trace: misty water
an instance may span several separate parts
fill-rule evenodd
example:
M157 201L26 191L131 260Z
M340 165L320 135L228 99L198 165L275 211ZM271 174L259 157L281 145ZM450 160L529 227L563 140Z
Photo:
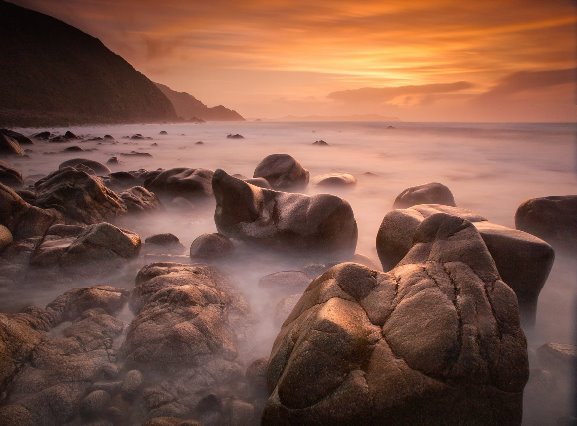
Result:
M243 123L153 124L72 127L58 129L13 129L28 135L40 130L50 130L59 134L69 130L78 135L102 136L109 133L117 140L117 144L101 141L58 144L36 143L27 157L10 160L30 183L55 170L66 159L82 157L104 162L112 156L117 156L121 164L109 166L114 171L181 167L217 169L250 177L260 160L271 153L288 153L310 171L311 178L325 173L344 172L354 175L358 181L353 189L329 191L349 201L353 208L359 229L357 251L379 264L375 246L375 238L382 218L391 209L395 197L405 188L429 182L440 182L451 188L458 206L470 209L501 225L513 227L516 208L526 199L541 196L574 194L577 182L575 126L567 124L442 124L392 123L340 123L328 122L288 123L247 122ZM246 342L241 349L241 359L247 363L256 358L268 355L281 324L272 318L279 299L258 286L259 279L266 274L298 268L297 260L262 252L252 252L240 260L223 266L230 277L231 283L247 298L256 319L246 332ZM526 329L531 367L536 367L535 348L547 342L574 343L577 306L576 265L573 256L558 251L552 272L540 295L536 324L533 330ZM139 233L143 239L154 234L171 232L187 247L199 234L217 231L213 219L214 204L196 206L186 212L169 210L136 218L125 218L115 223ZM30 303L45 305L64 290L58 286L30 284L21 288L2 290L1 311L15 311ZM74 283L81 286L107 283L128 288L134 284L134 272L146 262L142 258L122 271L112 271L107 279ZM565 384L559 386L558 407L554 407L555 416L567 415L572 396ZM533 401L525 400L525 424L539 424L541 408ZM63 147L77 145L90 152L62 153ZM311 183L304 191L308 194L327 192ZM136 133L153 139L133 140L122 138ZM132 151L151 153L151 157L121 155ZM245 139L226 139L228 133L241 133ZM311 145L314 141L323 139L329 146Z

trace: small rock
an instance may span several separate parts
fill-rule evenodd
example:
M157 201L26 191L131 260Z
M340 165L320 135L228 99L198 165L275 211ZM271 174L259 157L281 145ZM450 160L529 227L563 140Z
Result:
M408 208L420 204L438 204L450 206L456 206L456 205L453 195L448 187L440 183L433 182L413 187L406 189L400 194L396 198L393 205L393 209Z
M314 142L313 141L313 145L322 146L327 146L329 145L326 141L322 140L318 140Z
M239 134L228 134L227 137L229 139L244 139L244 136L243 136Z
M81 412L86 416L95 416L101 413L105 410L107 406L110 402L111 398L109 393L103 390L97 390L90 393L82 400L80 408Z
M134 395L139 389L142 385L143 381L143 377L142 373L138 370L129 370L126 374L121 386L121 389L124 394L130 396Z
M197 259L218 260L231 255L234 250L234 246L230 239L219 233L213 233L211 234L204 234L196 238L192 243L190 249L190 258Z
M313 179L313 183L318 186L325 187L345 187L352 186L356 185L357 181L353 175L346 173L331 173L318 176Z
M119 163L119 161L117 157L115 155L107 160L107 164L112 165L118 165Z
M167 132L163 130L164 131L160 131L159 134L162 135L167 135L168 133Z

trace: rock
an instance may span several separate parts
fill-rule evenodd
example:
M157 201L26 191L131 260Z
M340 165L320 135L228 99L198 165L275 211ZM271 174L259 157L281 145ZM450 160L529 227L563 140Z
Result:
M558 343L548 343L541 346L537 349L537 354L541 365L549 370L560 372L565 372L574 375L577 367L577 346L572 344Z
M160 208L161 204L157 196L142 186L135 186L120 193L119 196L124 203L129 213L140 213L152 211Z
M313 141L312 145L323 146L327 146L329 145L326 141L322 140L318 140L314 142Z
M145 239L145 244L144 248L147 253L157 253L180 254L184 252L185 248L180 242L178 238L174 235L169 233L163 234L157 234L149 237Z
M256 167L253 177L256 178L261 177L266 179L274 189L302 189L308 184L309 178L309 172L302 167L293 157L287 154L273 154L264 158Z
M53 135L48 131L43 131L32 135L32 138L40 140L49 140Z
M253 405L249 403L236 399L231 402L230 412L231 422L231 426L243 426L253 424L257 419L254 418L255 414L255 410Z
M244 136L243 136L239 134L228 134L227 137L229 139L244 139Z
M87 167L93 170L95 174L102 175L107 175L111 173L110 169L104 165L96 161L92 160L84 159L80 158L76 158L65 161L59 165L59 169L61 170L68 167L73 167L77 168L77 166L82 166Z
M217 204L215 212L215 222L219 232L231 238L236 238L271 248L297 252L300 256L311 255L332 258L347 258L353 255L357 239L357 227L352 209L348 203L340 198L329 194L322 194L311 196L273 191L257 187L230 176L222 170L216 170L213 179L213 189Z
M103 139L108 140L114 140L114 137L108 134L107 134L105 135L104 135Z
M32 145L33 143L31 139L17 132L7 129L0 129L0 133L2 133L7 136L15 140L21 145Z
M251 363L247 369L245 374L246 378L254 393L263 395L267 394L267 380L266 375L268 364L268 358L258 358Z
M190 247L190 257L194 259L217 260L225 258L231 255L234 250L234 246L231 240L225 236L219 233L210 233L206 234L202 234L193 241Z
M189 420L173 417L168 417L162 416L164 417L155 417L145 422L142 426L200 426L200 423L194 420Z
M465 209L435 204L416 205L411 208L394 210L386 214L381 224L376 241L377 251L384 270L389 270L397 264L405 255L413 244L413 239L417 228L424 219L436 213L443 212L457 216L471 221L480 233L494 260L501 277L515 292L518 298L523 322L530 326L534 323L538 298L541 289L545 283L551 269L554 258L554 251L548 244L538 238L524 232L508 228L488 222L485 218Z
M162 135L166 135L169 134L165 131L160 131L159 134Z
M357 181L353 175L346 173L331 173L318 176L313 179L313 183L318 186L327 187L345 187L352 186L356 185Z
M115 156L113 156L108 159L106 164L113 165L118 165L119 163L118 158Z
M200 198L206 198L212 195L211 181L213 172L205 169L175 168L163 171L156 176L146 179L144 186L161 198L172 199L178 197L182 197L192 201L198 200Z
M24 155L24 152L17 141L11 137L6 135L5 133L0 132L0 155L13 155L20 156Z
M128 153L122 153L119 155L125 156L148 157L152 157L151 153L145 152L132 151Z
M63 149L63 152L81 152L85 151L80 147L75 145L73 146L67 147Z
M202 141L199 141L195 142L195 145L202 145L205 143Z
M300 293L290 295L283 298L278 303L275 308L274 316L274 320L275 324L282 325L289 316L292 311L300 299L302 295L302 291L298 292Z
M67 219L73 223L91 224L105 221L126 213L127 209L122 199L110 189L106 188L102 180L83 171L68 167L52 173L34 184L37 194L36 205L45 208L53 208L61 212Z
M50 226L58 220L58 215L52 211L45 210L31 205L22 199L18 194L8 187L0 183L0 223L8 228L16 240L43 235Z
M272 188L269 182L264 178L260 177L261 178L251 178L241 179L248 183L256 186L259 187L267 189L272 189Z
M415 244L398 267L388 273L374 271L357 264L348 263L337 265L311 283L284 324L273 346L267 373L270 394L261 424L442 424L449 425L472 424L521 424L523 391L529 375L526 341L520 326L516 298L511 289L500 280L492 259L478 232L472 224L462 219L438 213L424 220L415 234Z
M569 195L567 196L553 196L530 199L519 206L515 215L515 224L517 229L527 232L544 240L556 247L573 250L577 250L577 195Z
M69 140L79 139L77 135L70 131L66 131L64 135L65 138Z
M80 407L81 413L87 417L96 416L102 413L107 407L111 400L109 393L103 390L95 390L87 395L82 401Z
M135 140L140 140L147 139L141 134L135 134L131 136L130 139Z
M438 204L450 206L456 206L453 195L448 187L440 183L433 182L413 187L406 189L397 196L392 207L395 209L408 208L420 204Z
M143 184L143 179L142 179L134 173L131 172L121 171L110 173L108 181L106 183L110 188L116 191L123 190L130 188L134 186L139 186Z
M3 225L0 224L0 252L3 250L13 242L13 237L11 232L8 228Z
M22 186L24 183L21 173L17 170L8 164L4 162L0 161L0 182L8 186L16 188Z
M264 276L259 280L258 287L275 292L280 292L292 294L297 293L302 293L310 283L310 278L304 273L300 271L281 271Z
M143 383L143 377L142 373L138 370L129 370L126 374L122 383L121 388L123 394L127 396L131 396L135 394L139 390Z

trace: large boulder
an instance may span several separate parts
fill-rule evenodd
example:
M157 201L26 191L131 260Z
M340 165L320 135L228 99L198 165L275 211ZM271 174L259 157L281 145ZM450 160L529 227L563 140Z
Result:
M7 129L0 129L0 133L1 133L15 140L21 145L32 145L33 143L31 139L20 133Z
M287 154L273 154L264 158L256 167L253 177L257 178L261 177L267 180L274 189L287 190L295 190L304 188L308 184L309 178L309 172L300 165L300 163L291 156Z
M554 260L554 251L551 246L544 241L527 233L491 223L483 217L465 209L443 205L431 204L425 204L406 209L399 209L391 211L385 215L378 232L376 241L377 251L384 270L389 271L403 258L412 246L415 233L419 225L428 217L439 212L443 212L457 216L472 222L479 232L494 259L501 277L515 292L518 298L523 322L528 325L532 325L535 320L538 298L539 294L547 279Z
M39 207L55 209L62 213L69 222L73 223L92 224L109 220L115 217L126 213L127 209L122 199L115 193L106 187L101 179L84 171L68 167L57 171L38 181L34 185L37 195L35 204Z
M312 254L327 258L347 258L353 255L357 240L357 226L351 206L341 198L327 194L320 194L312 196L274 191L260 188L233 177L218 169L213 176L213 189L217 204L215 212L215 221L218 231L226 236L277 249L293 251L303 256Z
M92 170L95 174L100 175L108 175L112 172L108 167L96 161L87 159L79 158L75 158L73 159L67 160L60 164L59 167L60 170L68 167L83 168L87 168Z
M516 228L539 237L557 247L574 250L577 250L577 195L570 195L566 196L553 196L530 199L519 206L515 215L515 220Z
M438 204L450 206L456 206L456 205L453 195L448 187L440 183L434 182L407 188L397 196L392 207L396 209L406 208L421 204Z
M15 155L20 156L24 155L24 151L16 140L2 132L0 132L0 155Z
M24 182L21 173L13 167L8 164L4 162L0 161L0 182L8 186L17 188L22 186Z
M178 197L182 197L192 201L208 197L212 194L212 190L211 183L213 172L207 169L175 168L160 172L156 175L152 174L144 183L145 188L149 189L162 199L172 199Z
M439 213L423 221L415 234L415 245L393 271L384 273L351 263L337 265L311 283L284 324L273 346L267 372L270 395L263 416L263 424L363 424L418 425L431 424L456 425L521 425L523 392L529 374L526 341L520 326L516 297L510 288L501 281L491 256L475 227L466 220Z

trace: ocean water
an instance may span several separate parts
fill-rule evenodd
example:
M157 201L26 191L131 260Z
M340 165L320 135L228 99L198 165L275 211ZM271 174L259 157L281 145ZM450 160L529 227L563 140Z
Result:
M95 136L112 135L119 143L79 142L56 144L36 142L28 157L11 160L30 183L56 169L66 159L81 157L103 162L116 155L122 163L111 167L112 171L180 167L223 169L230 174L238 173L250 177L261 159L272 153L287 153L294 157L314 176L331 172L345 172L355 175L359 183L352 189L329 191L349 201L353 208L359 229L358 251L377 262L375 239L382 218L392 207L395 197L405 188L430 182L440 182L451 188L458 206L473 210L498 224L513 227L516 208L526 199L543 196L576 194L577 190L577 137L575 124L502 124L339 122L245 122L239 123L171 124L151 124L73 127L56 129L14 129L28 135L40 130L62 133L69 129L76 134ZM526 330L532 367L536 365L534 350L545 342L574 342L577 306L577 268L573 256L558 252L552 272L540 296L535 329ZM266 299L256 284L261 276L291 267L290 262L272 261L263 253L247 264L230 266L231 280L247 298L254 311L263 318L251 333L252 339L245 352L253 357L268 355L279 325L270 320L271 306L278 302ZM165 212L120 223L145 237L162 232L173 232L187 248L199 234L216 231L210 206L194 209L187 213ZM17 296L19 304L32 303L44 304L63 291L59 288L46 288L36 291L31 288ZM532 401L526 401L525 424L540 424L542 417ZM553 415L569 410L571 394L565 391L558 397L563 400ZM63 147L77 145L93 151L78 153L61 153ZM132 151L149 152L153 157L130 157L121 155ZM122 138L136 133L153 139L136 141ZM310 194L328 191L311 185L304 191ZM226 139L228 133L241 133L246 139ZM325 140L330 146L314 146L313 141ZM0 307L9 311L9 297ZM121 280L120 285L130 287L133 282ZM160 136L162 129L169 134Z

